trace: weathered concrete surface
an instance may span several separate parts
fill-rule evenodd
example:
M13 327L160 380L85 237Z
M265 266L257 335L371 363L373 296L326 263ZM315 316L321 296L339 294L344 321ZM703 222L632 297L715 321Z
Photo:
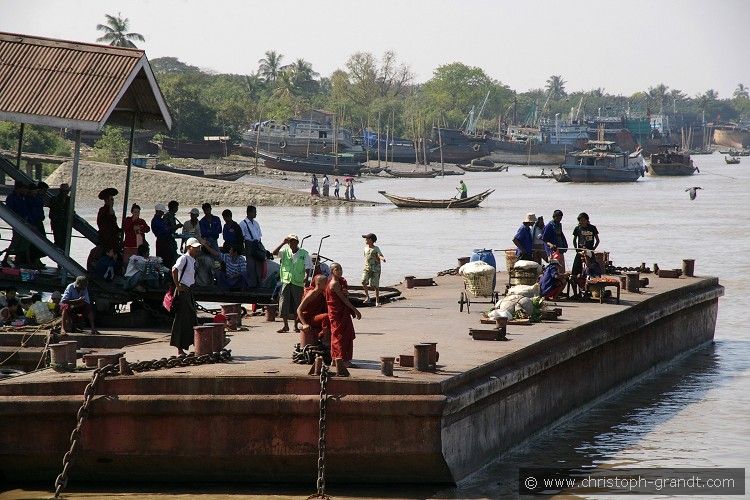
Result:
M483 305L473 305L471 314L459 313L456 301L463 284L457 277L442 277L435 287L403 291L407 299L378 309L364 309L364 319L356 324L355 362L361 366L350 379L334 379L329 385L328 476L331 480L448 482L458 480L522 439L642 371L712 339L721 287L715 278L652 279L652 285L639 294L623 293L623 304L563 303L563 321L509 327L510 342L478 342L468 336L468 327L477 327ZM79 479L183 480L187 475L196 480L308 481L314 477L318 426L318 379L306 375L308 367L289 363L294 334L276 334L279 324L253 318L246 323L250 331L234 333L230 346L236 359L230 364L198 366L115 378L106 382L84 427L82 453L73 473ZM5 477L51 479L57 473L89 373L57 374L47 370L0 383L0 427L17 431L0 434L0 466ZM412 352L414 342L437 340L440 357L438 373L421 373L398 368L394 379L379 375L378 357ZM171 355L167 337L125 349L130 361Z

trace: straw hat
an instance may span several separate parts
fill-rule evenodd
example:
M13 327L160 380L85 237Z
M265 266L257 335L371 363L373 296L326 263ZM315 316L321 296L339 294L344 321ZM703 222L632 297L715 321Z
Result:
M536 215L533 213L527 213L524 222L531 223L536 223L537 219Z

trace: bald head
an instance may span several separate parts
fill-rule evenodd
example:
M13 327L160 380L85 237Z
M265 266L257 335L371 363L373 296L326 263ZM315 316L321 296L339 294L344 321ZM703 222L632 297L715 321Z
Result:
M320 289L324 288L327 282L327 278L323 275L319 274L315 276L314 280L314 284L316 288Z

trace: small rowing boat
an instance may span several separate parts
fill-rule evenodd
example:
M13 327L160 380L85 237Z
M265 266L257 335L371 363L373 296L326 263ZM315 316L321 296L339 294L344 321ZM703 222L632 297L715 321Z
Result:
M384 191L377 191L399 208L477 208L481 202L491 194L495 190L487 190L476 195L462 199L457 198L445 199L422 199L410 197L405 197L389 194Z
M241 170L236 172L216 174L204 174L204 177L209 179L218 180L231 181L235 181L247 175L252 171L248 170Z
M554 177L553 173L547 174L540 174L536 175L530 174L525 174L524 172L523 176L530 179L553 179Z
M497 172L508 171L508 165L498 165L494 164L490 166L484 165L475 165L471 164L465 165L457 164L458 167L467 172Z
M388 174L394 177L401 178L433 178L439 175L441 173L437 170L423 171L398 171L385 168L384 171Z
M726 164L739 164L740 162L740 158L731 156L729 157L725 156L725 160Z

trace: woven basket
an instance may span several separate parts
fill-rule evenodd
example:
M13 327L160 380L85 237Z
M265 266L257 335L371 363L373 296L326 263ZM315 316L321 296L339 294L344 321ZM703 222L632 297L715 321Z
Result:
M464 282L467 290L477 297L491 297L494 291L493 280L495 273L493 268L491 272L483 273L475 273L463 275Z
M539 275L537 271L531 270L512 269L509 273L509 281L511 285L525 285L530 286L535 284L538 280Z

